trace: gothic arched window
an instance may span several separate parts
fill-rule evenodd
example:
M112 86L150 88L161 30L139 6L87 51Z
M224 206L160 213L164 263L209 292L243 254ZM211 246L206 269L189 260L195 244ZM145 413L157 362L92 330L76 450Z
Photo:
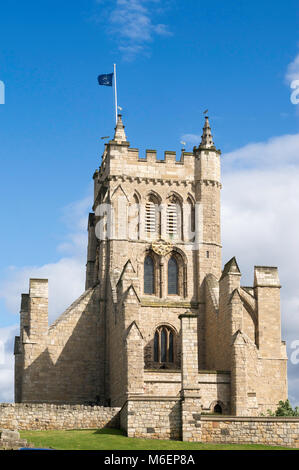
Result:
M214 413L218 413L220 414L222 413L222 409L221 405L217 404L214 406Z
M161 363L174 362L174 333L169 327L165 326L161 326L156 330L154 338L154 361Z
M150 196L145 205L145 230L147 238L154 238L160 234L160 218L159 201L155 195L150 195Z
M167 205L166 210L166 231L169 237L169 238L182 239L182 208L180 202L176 196L171 196Z
M154 288L154 280L155 282L154 275L154 262L151 256L148 255L145 259L144 262L144 293L147 294L154 294L155 289Z
M177 261L173 255L169 260L168 263L168 294L171 295L178 295L178 265Z

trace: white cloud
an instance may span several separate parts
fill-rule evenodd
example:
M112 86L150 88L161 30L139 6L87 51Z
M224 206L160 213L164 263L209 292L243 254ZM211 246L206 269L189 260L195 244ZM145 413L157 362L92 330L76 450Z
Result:
M119 49L122 53L125 60L129 61L134 59L140 52L148 53L148 44L152 42L155 36L169 36L172 34L169 30L167 25L162 23L155 23L154 18L160 15L163 12L164 6L159 8L160 0L118 0L111 2L101 0L97 2L104 8L108 8L109 12L106 18L109 25L108 32L115 40Z
M49 323L51 323L84 291L87 242L87 222L88 210L91 206L91 196L64 207L62 220L69 230L64 241L57 247L58 251L68 255L63 257L54 263L48 263L41 266L28 266L18 267L10 266L7 271L7 275L5 279L0 280L0 298L4 299L7 308L14 316L13 322L19 323L19 315L21 294L28 292L29 284L29 278L49 278ZM0 344L5 346L4 363L0 362L0 401L13 401L14 391L14 361L13 352L14 336L19 334L19 324L4 328L0 328Z
M84 282L85 272L84 259L79 257L61 258L58 262L46 264L42 266L21 267L11 267L7 278L1 282L0 289L0 296L4 298L8 310L13 313L18 314L20 309L21 293L28 293L29 285L29 278L47 278L49 281L49 319L50 323L62 313L68 305L74 301L84 290Z
M0 361L0 402L9 402L13 401L14 393L14 359L13 352L14 338L18 333L18 325L14 325L4 328L0 328L0 341L1 345L4 345L4 355Z
M139 45L135 44L137 45L129 45L125 46L119 45L119 49L123 54L123 56L127 62L131 61L135 59L136 55L142 52L143 54L148 55L148 54L149 53L144 51L144 46Z
M201 141L201 135L191 134L185 134L181 136L181 140L184 141L188 144L199 145Z
M91 206L91 197L88 197L69 205L63 209L63 223L68 227L69 231L65 238L64 242L58 245L57 250L63 254L68 254L54 263L48 263L41 266L25 266L21 267L11 266L7 269L7 278L0 281L0 298L4 299L8 310L12 313L18 314L20 307L21 293L28 293L29 283L29 278L47 278L49 281L49 321L51 322L61 314L67 306L75 300L84 290L85 272L85 268L87 244L87 222L88 210Z
M298 157L299 135L288 135L273 138L265 142L254 143L222 156L223 183L222 198L222 228L223 262L227 262L232 256L236 256L243 275L242 280L243 285L252 285L254 265L278 266L280 279L282 286L281 292L282 322L282 336L287 342L288 352L290 357L290 344L295 339L299 339L299 252L298 247L299 225L299 161ZM289 384L290 396L293 404L299 404L299 394L297 386L299 375L299 365L289 364Z
M271 138L264 142L251 143L241 148L226 154L222 157L225 164L230 166L230 168L237 167L258 168L271 169L288 165L299 165L299 134L294 134L292 135L285 135Z

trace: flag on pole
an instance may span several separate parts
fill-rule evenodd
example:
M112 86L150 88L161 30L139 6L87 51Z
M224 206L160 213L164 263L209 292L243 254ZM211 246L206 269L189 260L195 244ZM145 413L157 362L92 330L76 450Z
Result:
M98 81L99 85L112 86L113 74L114 73L111 73L107 74L103 74L98 76Z
M115 117L116 125L118 120L117 113L118 108L117 103L117 95L116 76L116 64L114 64L114 72L112 73L106 74L102 74L98 76L98 81L99 85L110 86L112 87L112 83L114 80L114 91L115 111Z

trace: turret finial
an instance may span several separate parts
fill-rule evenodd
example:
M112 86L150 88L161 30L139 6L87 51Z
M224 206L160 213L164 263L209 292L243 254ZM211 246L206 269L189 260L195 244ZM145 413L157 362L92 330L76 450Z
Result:
M124 126L122 120L122 115L120 114L118 114L117 124L116 124L114 137L114 141L120 142L127 141L126 135L124 130Z
M209 121L208 116L205 116L205 123L203 129L202 139L201 140L200 147L209 148L215 147L214 146L213 137L212 137L210 124Z

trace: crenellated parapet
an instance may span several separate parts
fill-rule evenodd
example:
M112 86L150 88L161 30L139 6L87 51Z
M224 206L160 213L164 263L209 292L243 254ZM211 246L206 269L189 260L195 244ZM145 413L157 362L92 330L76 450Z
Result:
M135 148L129 148L128 151L129 155L127 156L132 158L141 164L147 162L155 163L159 165L168 163L177 165L181 164L188 163L187 157L194 158L194 153L190 152L182 151L178 159L175 151L168 150L164 151L164 158L158 158L158 154L157 150L147 149L145 153L145 158L139 154L139 149Z

